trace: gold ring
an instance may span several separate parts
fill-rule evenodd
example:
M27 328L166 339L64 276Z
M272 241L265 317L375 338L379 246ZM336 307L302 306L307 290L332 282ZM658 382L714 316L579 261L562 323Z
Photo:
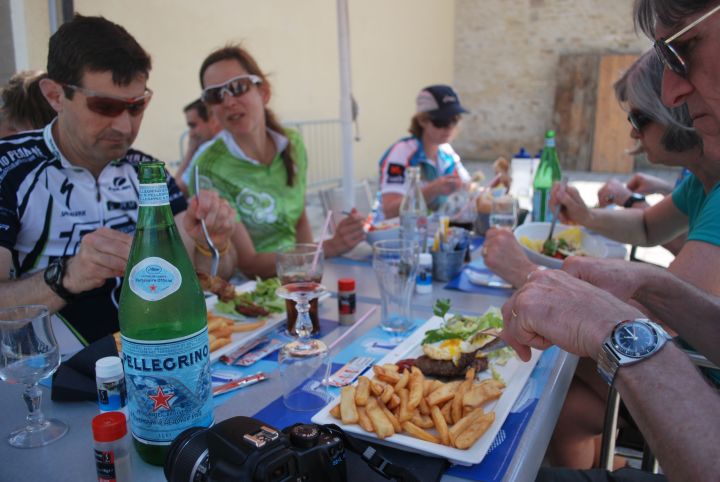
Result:
M511 310L511 313L513 318L518 317L518 315L515 311L513 307Z

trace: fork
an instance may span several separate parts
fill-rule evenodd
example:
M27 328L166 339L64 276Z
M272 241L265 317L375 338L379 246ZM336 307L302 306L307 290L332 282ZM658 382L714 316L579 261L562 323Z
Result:
M210 236L206 226L205 219L200 220L202 230L206 241L209 247L212 254L212 258L211 271L210 273L214 278L217 274L218 268L220 255L218 250L214 244ZM200 188L199 179L199 172L197 164L194 167L194 175L196 197L197 195L198 197Z
M551 243L552 237L562 205L559 202L555 207L553 213L553 217L547 239L545 241L543 244L543 250L553 251L551 249L547 249L548 245ZM567 178L566 176L562 178L561 183L564 189L567 185Z

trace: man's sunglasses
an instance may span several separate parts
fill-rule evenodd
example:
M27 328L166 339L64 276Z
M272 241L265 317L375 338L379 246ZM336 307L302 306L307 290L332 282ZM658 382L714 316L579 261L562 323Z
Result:
M633 129L640 133L647 125L653 121L653 118L641 111L633 110L628 113L627 120L631 125Z
M665 39L659 39L654 44L654 48L657 54L667 69L682 77L687 77L688 73L686 61L685 60L671 43L719 10L720 10L720 4L685 27L675 34Z
M132 98L126 98L104 94L79 86L68 84L61 84L64 89L81 92L86 98L86 104L89 110L95 113L108 117L117 117L127 110L130 115L134 117L142 114L149 103L153 93L149 88L146 88L144 94L140 96Z
M252 85L258 85L262 83L262 79L258 76L254 75L243 75L233 78L221 84L209 86L204 89L201 95L201 99L206 103L212 105L222 103L225 95L228 94L234 97L240 96L248 92Z
M460 116L453 116L453 117L442 119L438 119L430 118L430 122L435 128L442 129L455 126L460 120Z

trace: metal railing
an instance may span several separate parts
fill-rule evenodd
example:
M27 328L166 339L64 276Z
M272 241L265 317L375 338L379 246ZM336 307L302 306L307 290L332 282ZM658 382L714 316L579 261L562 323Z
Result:
M292 121L284 122L283 125L299 132L307 149L308 161L307 186L309 191L340 184L342 173L340 119L324 119L322 120Z

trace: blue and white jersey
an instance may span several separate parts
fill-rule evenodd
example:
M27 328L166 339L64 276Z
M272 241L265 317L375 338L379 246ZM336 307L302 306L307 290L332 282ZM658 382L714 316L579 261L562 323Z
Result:
M86 169L74 166L59 152L52 135L52 122L43 129L20 133L0 140L0 245L12 253L12 277L19 277L42 270L55 258L75 256L84 235L104 226L128 233L134 233L138 209L138 167L141 162L155 159L137 150L130 149L124 157L108 164L97 179ZM85 340L90 342L118 329L116 304L119 296L120 279L111 279L101 288L82 294L78 301L68 304L60 313ZM167 177L172 211L176 214L185 210L188 206L169 173Z
M407 188L406 183L407 179L406 172L408 167L421 166L421 178L423 185L440 177L457 173L464 182L469 182L472 178L462 164L459 156L453 149L449 143L441 144L438 149L437 160L427 159L421 140L413 136L408 136L394 143L382 156L379 163L380 170L379 189L382 194L393 193L404 195ZM440 206L431 206L432 210Z

